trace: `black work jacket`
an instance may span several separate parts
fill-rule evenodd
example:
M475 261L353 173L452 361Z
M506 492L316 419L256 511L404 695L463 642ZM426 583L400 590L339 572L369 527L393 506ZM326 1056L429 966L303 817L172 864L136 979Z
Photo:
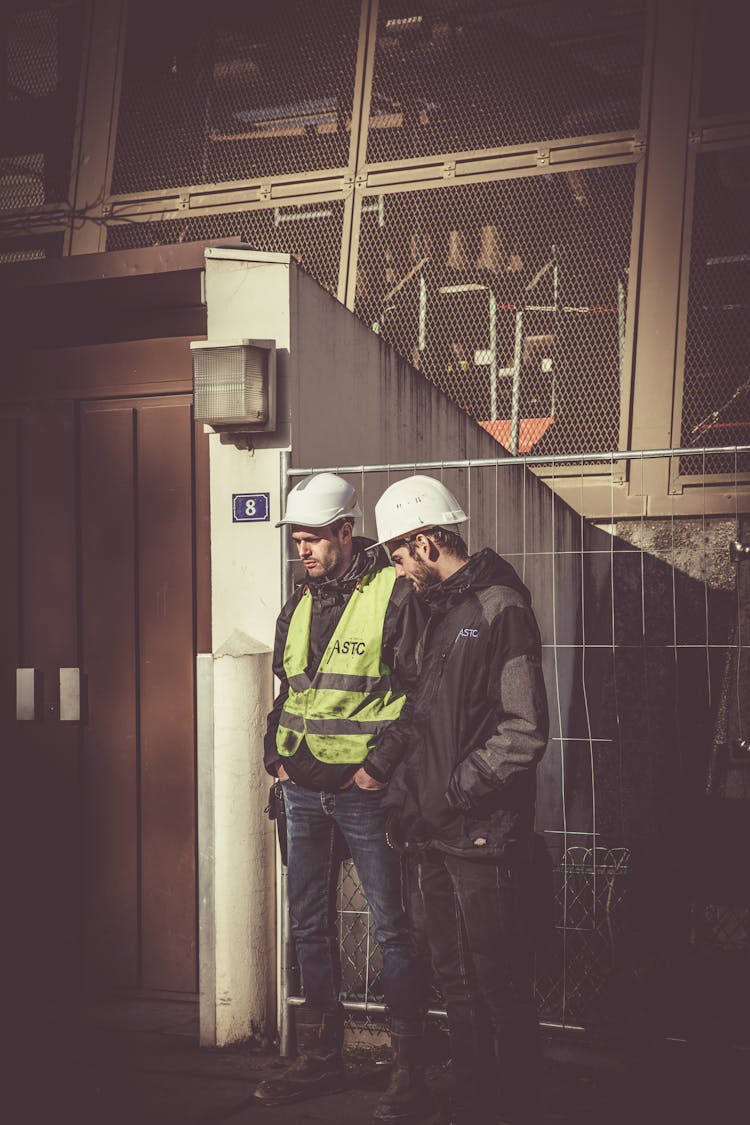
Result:
M529 845L533 831L536 768L548 740L548 710L541 668L541 642L528 591L512 567L489 548L478 553L448 579L425 594L431 615L418 649L418 680L413 699L414 747L399 773L400 805L399 826L402 839L474 859L498 859L517 841Z
M277 751L276 736L282 710L288 694L288 682L284 665L284 653L291 619L306 585L312 595L309 662L305 671L313 677L349 599L362 577L391 565L386 552L367 538L355 537L353 561L345 575L329 580L311 580L299 586L283 608L277 621L274 651L273 670L279 681L279 690L268 718L264 746L264 764L267 771L276 777L278 765L282 763L293 782L306 788L322 791L335 791L359 769L360 765L322 762L313 756L304 740L294 755L282 758ZM380 737L376 746L361 764L373 778L385 784L406 752L411 727L409 701L416 673L415 650L427 617L426 610L412 590L410 583L402 578L396 580L384 618L382 655L385 663L391 670L394 691L407 693L407 697L399 717Z

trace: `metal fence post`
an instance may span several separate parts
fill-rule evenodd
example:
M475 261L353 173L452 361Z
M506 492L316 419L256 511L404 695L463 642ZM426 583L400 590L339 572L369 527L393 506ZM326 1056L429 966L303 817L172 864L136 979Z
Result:
M287 867L282 864L279 855L280 871L279 885L280 903L280 928L281 956L279 1004L280 1008L280 1055L285 1058L292 1054L294 1043L294 1028L293 1017L289 1003L290 982L294 953L289 920L289 912L287 886ZM283 606L290 596L292 587L288 549L288 534L285 526L281 535L281 601ZM280 503L283 515L289 488L290 451L283 451L280 460Z

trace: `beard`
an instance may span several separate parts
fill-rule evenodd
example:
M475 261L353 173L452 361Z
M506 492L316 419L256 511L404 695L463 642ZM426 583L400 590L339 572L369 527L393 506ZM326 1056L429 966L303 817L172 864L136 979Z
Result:
M346 565L343 552L338 544L331 543L321 558L316 560L317 564L316 571L311 577L313 581L324 582L340 576L346 569Z
M417 593L424 593L430 589L440 584L441 579L433 570L420 560L413 560L413 567L412 572L409 577Z

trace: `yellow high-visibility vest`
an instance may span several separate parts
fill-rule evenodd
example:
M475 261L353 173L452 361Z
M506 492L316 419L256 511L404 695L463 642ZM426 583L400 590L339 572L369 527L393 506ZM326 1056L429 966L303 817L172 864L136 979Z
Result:
M323 763L358 764L364 760L379 736L400 714L405 698L404 693L394 694L390 669L384 664L382 656L384 619L396 577L393 567L387 567L370 576L365 576L352 592L313 678L307 675L313 598L308 587L304 590L291 619L284 652L284 666L289 686L277 733L277 748L280 756L293 756L304 737L312 754Z

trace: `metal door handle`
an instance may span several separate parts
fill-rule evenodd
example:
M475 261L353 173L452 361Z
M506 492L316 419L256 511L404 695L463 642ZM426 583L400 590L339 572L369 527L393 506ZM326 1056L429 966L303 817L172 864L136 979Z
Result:
M18 721L37 721L41 697L41 677L39 669L31 668L16 668L16 717Z
M59 669L59 698L60 702L59 717L61 721L80 721L81 715L81 693L80 689L81 683L80 669L76 667Z

